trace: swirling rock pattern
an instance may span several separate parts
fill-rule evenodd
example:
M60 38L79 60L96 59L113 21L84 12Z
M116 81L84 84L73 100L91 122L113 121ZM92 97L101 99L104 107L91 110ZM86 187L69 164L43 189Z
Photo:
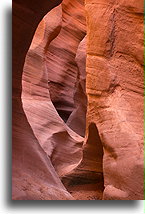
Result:
M61 28L62 12L62 7L58 6L46 15L40 23L35 34L31 45L27 54L24 66L23 79L23 84L22 97L23 107L26 114L27 118L38 141L50 159L58 175L66 174L65 173L68 169L73 168L75 164L79 162L81 157L81 150L82 144L84 139L72 131L64 122L58 114L50 98L48 86L48 82L47 63L45 59L46 54L46 49L51 41L51 39L58 35ZM50 18L54 22L49 22Z
M84 0L64 0L60 6L61 0L49 1L39 1L35 0L29 1L13 0L13 7L13 125L13 162L12 199L17 200L117 200L132 200L143 199L143 4L142 0L137 1L117 0L86 0L84 5ZM87 21L87 37L86 34L86 19Z
M12 200L72 200L72 196L67 192L65 188L62 184L49 158L41 147L33 132L31 127L27 119L23 110L21 98L21 87L23 67L26 54L28 50L32 40L35 31L40 21L46 13L61 2L60 0L48 1L50 2L44 0L40 1L35 0L29 1L19 1L15 0L13 3L13 130L12 161L13 165L12 174Z
M84 0L64 0L62 3L62 26L59 34L51 43L48 47L46 51L46 63L48 74L48 83L50 95L52 101L59 114L65 122L66 122L70 115L74 109L74 99L75 87L77 79L78 73L78 68L75 60L76 54L79 44L86 34L86 24L85 15Z

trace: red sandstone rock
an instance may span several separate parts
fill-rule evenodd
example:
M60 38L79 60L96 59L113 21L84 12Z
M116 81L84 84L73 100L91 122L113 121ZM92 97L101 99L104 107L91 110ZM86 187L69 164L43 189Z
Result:
M87 32L87 51L85 49L85 38L82 42L86 32L83 0L64 0L62 6L55 7L62 1L27 1L15 0L13 4L13 120L13 184L12 199L17 200L98 200L102 199L107 200L132 200L143 199L143 1L123 0L119 1L109 0L86 0ZM85 140L79 135L84 135L86 100L85 90L87 94L88 104L87 103L86 133ZM22 102L21 97L22 71L23 73L23 85ZM85 89L85 67L87 76ZM86 52L87 52L87 64L85 66ZM35 31L35 36L32 40Z
M58 114L56 110L51 101L48 88L48 76L46 62L46 49L54 36L52 35L57 35L56 30L61 28L62 13L61 12L61 6L58 6L46 15L41 22L38 27L29 50L27 54L24 66L23 79L23 91L22 95L23 107L26 114L27 118L38 141L50 159L57 173L60 175L64 174L74 167L81 159L81 147L83 142L83 138L82 138L71 130L69 128L63 121ZM46 21L52 19L53 22Z
M98 129L101 139L104 151L103 164L103 168L105 185L105 189L103 195L103 200L132 200L143 199L143 155L144 151L143 144L143 62L143 0L136 1L134 0L130 1L124 0L120 1L106 0L99 1L93 0L86 0L87 24L88 33L87 40L87 64L86 68L87 76L87 82L88 105L87 116L87 126L89 127L91 123L95 123Z
M72 113L69 117L67 121L67 125L73 130L77 133L82 136L85 136L86 120L87 103L86 88L86 35L83 40L80 43L78 47L75 60L77 64L78 70L78 75L76 84L76 88L74 94L74 109Z
M13 3L13 142L12 149L13 157L12 162L13 166L12 177L13 175L12 186L12 199L17 200L61 200L72 199L71 195L66 191L53 167L49 157L48 157L39 144L27 120L22 107L21 98L21 87L23 67L26 54L29 47L35 30L43 16L51 9L60 3L62 1L54 1L49 2L44 0L42 1L26 1L18 1L14 0Z
M58 36L51 42L46 51L46 65L48 73L48 83L50 94L51 99L55 107L64 121L66 122L69 116L74 109L74 99L75 87L78 71L77 65L75 60L76 54L79 44L84 37L86 33L86 24L85 15L84 0L64 0L62 3L62 25L61 30Z

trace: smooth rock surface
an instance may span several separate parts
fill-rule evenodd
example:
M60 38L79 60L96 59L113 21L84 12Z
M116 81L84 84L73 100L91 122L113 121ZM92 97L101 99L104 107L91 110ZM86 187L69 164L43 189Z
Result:
M59 34L51 43L48 47L46 51L46 64L48 75L48 83L50 94L51 99L55 107L62 119L66 122L70 115L74 109L74 97L75 89L77 81L78 73L78 69L77 64L75 60L76 55L79 44L86 34L86 24L85 13L84 0L64 0L62 3L62 26Z
M40 23L35 34L25 60L23 76L23 82L22 97L23 107L26 114L27 118L38 141L50 159L56 171L60 175L62 175L80 161L81 157L81 149L84 139L72 131L64 122L58 114L52 102L49 94L48 81L48 77L46 61L46 49L54 36L54 34L57 38L61 28L62 12L62 7L58 6L46 15ZM54 22L46 21L52 19Z
M74 97L74 109L67 121L67 125L73 130L77 133L82 136L85 136L86 120L87 103L86 88L86 35L80 43L77 50L75 60L77 64L78 70L78 75L76 84L75 88Z
M61 2L60 0L56 0L48 2L44 0L40 1L35 0L29 1L20 1L15 0L13 3L13 125L13 134L12 157L12 199L15 200L73 200L72 196L67 192L65 188L62 184L49 158L41 147L37 140L27 119L23 110L21 98L21 94L22 76L23 68L25 57L30 45L35 31L40 21L46 13Z

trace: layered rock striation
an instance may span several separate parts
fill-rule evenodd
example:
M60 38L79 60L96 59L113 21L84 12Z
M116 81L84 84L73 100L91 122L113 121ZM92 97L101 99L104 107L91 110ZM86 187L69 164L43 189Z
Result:
M22 77L23 69L25 58L33 37L35 31L39 23L45 14L50 10L62 2L58 0L48 2L44 0L40 1L34 0L36 1L19 1L15 0L13 3L13 125L13 134L12 157L12 200L72 200L72 196L67 192L65 188L62 184L56 172L53 167L50 158L46 154L40 145L25 115L22 105L21 97L22 81Z
M48 82L49 75L48 74L46 56L47 53L46 50L53 38L59 34L61 27L62 15L62 9L61 5L50 11L43 19L40 23L35 34L25 60L23 76L22 100L25 113L35 135L39 143L42 147L51 161L56 171L60 175L65 174L69 169L73 168L75 164L79 162L81 157L81 150L82 144L84 139L70 129L64 122L61 118L53 105L49 91ZM51 18L54 22L50 22Z
M14 0L13 5L13 147L13 163L12 196L13 200L132 200L143 199L143 79L143 2L133 0L129 2L125 0L118 1L108 0L80 0L46 1L39 2L35 0L29 1Z
M74 95L77 82L78 70L77 63L75 59L77 50L80 43L86 34L86 22L85 15L84 0L64 0L62 3L62 18L61 29L59 35L51 42L46 51L46 56L45 54L48 77L48 85L51 99L55 107L62 119L66 122L70 115L74 109ZM85 70L85 66L83 69ZM85 128L85 123L84 126Z

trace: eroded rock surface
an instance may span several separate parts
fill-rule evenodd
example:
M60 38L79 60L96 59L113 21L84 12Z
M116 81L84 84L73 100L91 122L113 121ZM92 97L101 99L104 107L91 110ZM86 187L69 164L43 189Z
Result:
M86 24L85 13L84 0L64 0L62 3L62 26L59 34L51 43L48 47L46 51L46 63L48 75L48 83L50 94L51 99L54 105L62 119L66 122L70 115L74 109L74 96L75 90L78 73L78 69L77 64L75 60L77 50L80 43L86 34Z
M86 35L80 43L77 50L76 55L75 61L76 61L78 69L78 74L76 83L75 87L74 98L74 109L69 117L67 121L67 125L77 133L82 136L85 136L86 120L87 103L86 88Z
M19 1L15 0L13 3L13 138L12 153L13 155L12 160L13 166L12 177L13 175L12 184L12 199L15 200L69 200L73 199L71 195L67 192L65 188L62 184L49 158L41 147L33 132L31 127L27 119L23 110L21 98L21 92L22 76L23 68L25 57L30 45L35 31L40 21L46 13L61 2L60 0L51 1L49 2L44 0L40 1Z
M22 1L14 0L13 5L13 125L13 184L12 199L17 200L117 200L132 200L143 199L143 5L143 1L111 0L86 0L84 6L84 0L66 0L60 5L61 1ZM86 33L86 16L87 18L87 38Z
M60 175L64 174L76 164L80 161L81 157L81 149L83 141L83 138L78 135L71 130L64 122L58 114L52 102L49 94L48 81L48 74L46 58L46 49L49 45L53 38L59 34L61 28L62 18L62 9L61 5L60 5L47 14L40 23L35 34L31 45L27 54L24 66L23 81L23 91L22 95L23 107L26 114L27 118L38 141L50 159L57 173ZM51 19L53 20L53 22L47 21Z
M89 127L91 123L96 123L103 146L104 153L103 164L105 187L103 195L103 200L130 200L143 199L143 113L143 33L143 0L135 1L136 0L128 1L124 0L120 1L104 0L100 1L96 0L86 0L87 26L88 32L87 40L87 64L86 68L87 78L86 83L88 98L87 123L87 127Z

